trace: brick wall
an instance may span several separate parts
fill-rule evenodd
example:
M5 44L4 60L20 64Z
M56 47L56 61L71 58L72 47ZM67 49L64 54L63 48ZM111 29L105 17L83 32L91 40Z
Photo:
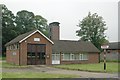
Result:
M59 40L59 26L55 26L51 28L51 40Z
M52 62L51 53L52 55L52 44L41 35L38 33L36 33L30 37L22 42L20 45L21 49L20 47L20 56L21 54L20 59L20 64L23 65L27 65L27 43L36 44L46 44L46 55L50 57L46 58L46 65L50 65ZM35 38L40 38L40 41L39 42L35 42L34 39Z
M17 50L7 50L6 53L6 61L9 63L15 64L19 65L19 49L15 49ZM16 55L13 55L13 53L16 53Z

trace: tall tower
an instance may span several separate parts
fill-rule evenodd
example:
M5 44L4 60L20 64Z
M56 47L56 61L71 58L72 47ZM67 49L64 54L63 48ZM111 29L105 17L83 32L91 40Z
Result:
M59 24L61 23L57 22L53 22L49 24L49 38L52 40L59 40L59 31L60 33L59 28L60 27Z

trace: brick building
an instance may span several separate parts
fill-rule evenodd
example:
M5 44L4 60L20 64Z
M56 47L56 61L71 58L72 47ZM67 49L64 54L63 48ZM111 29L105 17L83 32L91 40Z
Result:
M119 58L120 52L120 42L110 42L109 44L109 48L107 50L106 56L106 60L111 61L117 61ZM104 58L104 53L103 54L102 52L100 56L102 61ZM119 61L120 61L120 60L119 60Z
M98 63L99 61L99 50L90 42L79 41L61 40L59 38L60 31L59 30L60 27L58 22L54 22L49 24L49 38L47 37L42 33L38 30L34 30L21 35L20 35L6 44L6 59L8 63L11 63L19 65L39 65L44 64L48 65L55 64L71 64L88 63Z

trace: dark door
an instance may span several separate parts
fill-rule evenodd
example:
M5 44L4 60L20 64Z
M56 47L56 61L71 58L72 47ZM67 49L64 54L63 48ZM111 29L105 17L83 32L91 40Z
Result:
M46 45L44 44L28 44L27 55L27 64L30 65L44 64L45 64L45 51Z

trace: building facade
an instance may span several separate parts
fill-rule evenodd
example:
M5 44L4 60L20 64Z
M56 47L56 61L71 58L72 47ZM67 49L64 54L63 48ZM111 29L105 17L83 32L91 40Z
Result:
M110 42L109 44L109 48L107 50L106 56L106 60L111 61L118 61L119 60L120 62L119 58L120 52L120 42ZM100 56L102 61L104 58L104 53L103 54L102 52Z
M49 38L47 37L42 33L38 30L34 30L21 35L20 35L6 44L6 59L8 63L11 63L19 65L43 65L60 64L72 64L89 63L98 63L99 61L99 50L90 42L79 41L61 40L59 38L60 31L59 30L60 27L58 22L54 22L49 24Z

